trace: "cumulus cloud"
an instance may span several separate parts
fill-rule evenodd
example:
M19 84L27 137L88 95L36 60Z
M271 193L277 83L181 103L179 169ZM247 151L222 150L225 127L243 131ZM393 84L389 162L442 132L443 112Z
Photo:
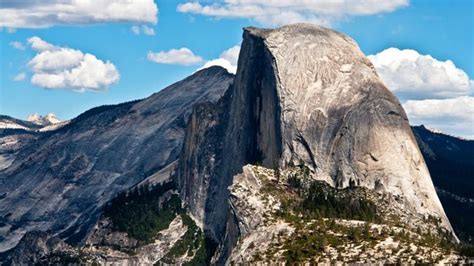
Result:
M64 69L72 68L77 66L84 60L84 55L81 51L68 48L60 48L62 49L45 50L38 54L28 62L28 66L36 73L43 72L49 72Z
M140 27L136 25L135 25L131 27L132 32L136 35L139 35L140 33Z
M429 128L435 128L440 130L445 133L453 135L465 137L470 139L474 139L474 97L470 96L455 97L457 98L441 99L415 100L410 100L403 104L411 123L416 125L423 124Z
M231 64L236 66L237 64L240 51L241 46L237 45L226 50L221 53L220 58L222 58L230 62Z
M40 38L36 36L35 36L28 39L28 43L29 43L32 49L39 51L53 50L57 48L53 45L49 43L44 41Z
M13 41L9 43L10 46L16 49L21 50L25 50L25 47L21 42L17 41Z
M172 49L168 51L152 52L150 51L147 56L148 60L158 63L163 64L187 65L194 65L203 62L202 57L195 55L189 48L184 47L179 49Z
M453 62L449 60L445 61L438 60L429 55L421 55L417 51L408 49L402 50L395 48L389 48L375 55L368 56L374 65L379 75L388 87L403 100L414 99L424 99L437 98L437 99L467 95L473 90L474 83L463 70L456 67Z
M132 32L136 35L139 35L143 33L145 35L154 36L155 34L155 33L154 29L146 25L142 25L141 27L136 25L135 25L131 27Z
M407 49L403 50L396 48L389 48L379 53L368 57L374 65L379 75L384 82L400 99L405 109L411 124L416 125L423 124L429 128L435 128L452 135L474 138L474 97L471 96L474 88L474 81L461 69L457 68L451 60L441 61L429 55L423 55L414 50Z
M17 81L22 81L26 78L26 74L23 72L22 72L18 74L14 77L14 79L12 80Z
M114 65L108 61L106 62L96 58L94 55L70 48L60 47L49 43L35 36L29 39L28 41L32 48L39 52L27 64L34 74L31 79L32 84L41 87L51 89L69 89L77 91L86 91L84 90L99 91L104 90L119 80L119 73Z
M360 1L346 0L335 1L319 0L225 0L223 1L217 1L207 4L202 4L198 1L191 1L178 5L177 9L179 12L203 15L218 18L248 18L264 25L277 26L290 23L303 22L309 22L324 25L328 25L347 16L363 16L376 14L390 12L402 7L408 6L408 0L364 0Z
M87 24L117 22L134 22L157 23L158 8L153 0L128 1L118 0L106 0L94 1L88 0L84 1L70 0L45 0L41 1L0 1L0 27L15 28L42 28L56 25L73 24Z
M240 46L236 45L222 52L218 58L207 61L203 66L198 69L199 70L213 66L220 66L226 69L230 73L231 73L235 74L237 69L237 63L240 50Z

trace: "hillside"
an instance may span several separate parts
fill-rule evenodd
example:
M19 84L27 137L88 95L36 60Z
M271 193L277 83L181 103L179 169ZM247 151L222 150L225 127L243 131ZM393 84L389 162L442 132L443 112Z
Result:
M13 247L26 232L35 230L50 231L69 243L82 243L90 232L100 216L102 206L119 192L128 189L177 160L180 151L187 119L195 103L218 100L232 81L234 77L221 67L213 67L201 71L160 91L145 99L116 105L96 107L78 116L65 125L55 130L43 132L35 132L33 140L25 145L12 146L16 140L9 141L4 138L1 157L5 161L0 173L0 221L2 226L0 232L0 252ZM16 137L18 132L13 132L9 137Z
M423 126L414 126L413 130L422 152L441 201L448 216L457 234L461 239L470 243L474 243L474 141L462 139L439 133L435 133L427 129Z

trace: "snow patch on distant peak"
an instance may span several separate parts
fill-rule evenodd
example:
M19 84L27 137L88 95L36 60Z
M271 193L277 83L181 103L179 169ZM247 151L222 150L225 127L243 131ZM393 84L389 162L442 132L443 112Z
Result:
M444 134L440 129L434 128L429 128L428 130L434 133L443 134Z
M43 116L37 113L33 113L35 114L32 114L27 117L27 121L28 121L35 124L40 125L46 126L51 125L57 124L61 122L62 121L58 119L54 113L48 113L47 115Z

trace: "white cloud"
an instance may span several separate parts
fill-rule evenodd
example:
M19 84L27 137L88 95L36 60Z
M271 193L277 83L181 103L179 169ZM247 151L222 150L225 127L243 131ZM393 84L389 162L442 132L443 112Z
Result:
M14 79L12 80L17 81L22 81L26 78L26 74L23 72L22 72L18 74L14 77Z
M470 94L474 87L474 83L463 70L456 67L453 62L449 60L445 61L438 60L429 55L422 55L414 50L400 50L396 48L389 48L375 55L369 55L368 57L372 62L381 78L389 88L403 100L416 99L444 98L461 96Z
M471 96L474 88L474 83L464 71L456 67L452 61L448 60L444 61L438 60L429 55L423 55L414 50L402 50L395 48L389 48L377 54L368 56L376 68L379 75L384 82L401 100L411 123L415 125L422 124L429 128L436 128L448 134L470 138L474 138L474 97Z
M390 12L402 7L408 6L408 0L364 0L360 1L346 0L333 1L321 0L226 0L222 1L215 1L209 4L202 4L198 1L191 1L177 6L178 12L197 14L219 18L246 18L251 19L261 24L275 26L292 23L301 22L309 22L323 25L327 25L348 16L362 16Z
M44 41L40 38L36 36L35 36L28 39L28 42L33 49L39 51L52 50L57 48L53 45L49 43Z
M201 63L204 60L199 56L195 55L190 49L184 47L179 49L172 49L168 51L163 51L154 53L150 51L147 56L148 60L158 63L163 64L189 65L193 65Z
M81 51L68 48L60 48L62 49L49 50L45 50L38 54L28 62L28 66L35 72L47 72L76 67L83 61L84 55Z
M145 35L154 36L155 34L155 33L154 29L145 25L142 25L142 31Z
M136 25L135 25L131 27L132 32L136 35L139 35L140 33L140 27Z
M38 51L38 54L27 63L34 74L31 79L32 84L49 89L69 89L77 91L83 91L88 90L97 91L104 90L119 80L119 74L116 68L112 63L103 61L98 59L94 55L69 48L59 47L49 43L35 36L28 40L32 48Z
M221 53L220 58L222 58L230 62L232 65L237 66L238 59L241 47L238 45L236 45L226 50Z
M97 1L89 0L43 0L41 1L4 1L0 2L0 27L15 28L41 28L65 24L88 24L114 22L143 22L157 24L158 7L153 0L141 0L137 1L123 0L101 0Z
M136 25L135 25L131 27L132 32L136 35L140 35L142 33L146 35L153 36L155 35L155 33L154 29L146 25L142 25L141 27Z
M25 47L21 42L17 41L13 41L9 43L9 45L16 49L21 50L25 50Z
M224 51L220 54L219 58L213 59L208 61L201 67L198 70L204 69L213 66L220 66L224 68L230 73L235 74L237 69L237 63L240 50L240 46L236 45Z
M474 97L470 96L455 97L457 98L443 99L415 100L408 100L403 106L410 120L410 123L416 125L423 124L429 128L435 128L449 134L474 139Z

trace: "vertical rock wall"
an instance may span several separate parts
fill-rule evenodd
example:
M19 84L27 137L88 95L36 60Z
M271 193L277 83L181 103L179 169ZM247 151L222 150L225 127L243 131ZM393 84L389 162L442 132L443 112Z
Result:
M309 166L315 179L324 180L333 186L340 188L356 185L399 196L414 215L439 217L446 228L452 230L437 196L427 169L409 126L407 117L397 98L385 87L369 60L365 57L353 40L342 34L323 28L307 24L295 24L272 30L249 28L244 29L242 49L239 56L238 69L234 82L223 98L215 105L198 106L194 110L186 136L177 178L181 188L181 192L193 216L201 223L208 234L221 244L221 255L225 257L239 233L237 227L231 223L235 218L228 205L228 187L232 182L233 176L241 172L244 165L249 164L261 165L270 168L282 168L302 161Z

